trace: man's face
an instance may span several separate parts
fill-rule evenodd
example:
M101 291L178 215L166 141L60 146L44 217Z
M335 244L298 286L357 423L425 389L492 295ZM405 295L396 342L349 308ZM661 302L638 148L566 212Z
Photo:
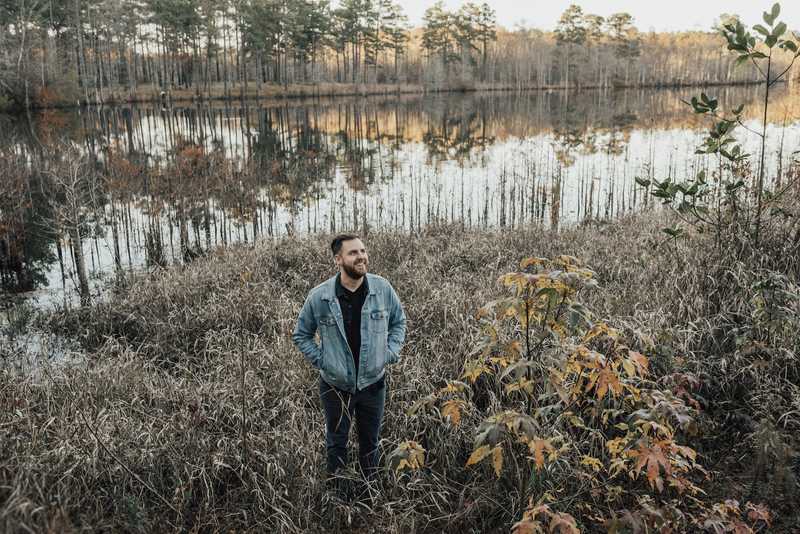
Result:
M354 279L360 279L367 273L368 263L368 255L365 247L363 243L359 238L342 242L342 246L340 251L335 257L335 264L350 277Z

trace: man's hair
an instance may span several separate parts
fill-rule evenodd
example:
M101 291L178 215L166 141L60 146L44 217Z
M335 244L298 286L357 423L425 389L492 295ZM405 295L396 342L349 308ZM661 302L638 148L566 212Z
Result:
M353 234L340 234L334 237L330 245L331 251L335 257L341 250L343 242L356 239L360 239L359 235Z

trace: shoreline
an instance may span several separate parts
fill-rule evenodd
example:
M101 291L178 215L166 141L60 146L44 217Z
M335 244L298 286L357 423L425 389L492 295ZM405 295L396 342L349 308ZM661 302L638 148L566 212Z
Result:
M217 87L199 91L195 88L181 88L166 90L151 86L138 88L133 92L124 88L105 90L100 94L95 94L93 102L81 97L73 103L63 99L44 104L36 104L26 108L17 106L6 110L6 114L22 114L28 111L43 111L55 109L73 109L145 103L161 103L165 106L182 102L204 102L225 101L230 102L246 100L265 101L276 101L309 98L381 96L398 95L457 94L485 92L505 92L509 93L542 92L622 91L629 90L664 90L688 88L756 86L762 83L754 80L741 82L671 83L659 83L639 85L615 85L611 86L587 85L568 87L561 85L525 85L476 83L472 84L441 86L418 84L358 84L329 82L314 84L292 84L287 86L275 84L262 84L259 88L238 86L227 88Z

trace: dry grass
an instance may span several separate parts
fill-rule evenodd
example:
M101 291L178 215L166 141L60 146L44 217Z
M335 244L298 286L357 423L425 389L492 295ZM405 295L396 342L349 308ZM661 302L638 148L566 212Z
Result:
M452 227L432 228L417 236L384 234L367 236L372 271L389 278L402 298L410 323L401 363L392 368L383 434L385 451L410 438L426 447L428 464L424 470L398 478L387 472L374 500L352 506L331 502L323 489L323 428L315 375L288 338L306 292L333 272L323 236L218 252L185 268L165 271L137 283L106 304L49 318L49 328L77 337L89 353L88 364L31 377L4 373L0 388L0 531L73 531L81 530L170 531L245 530L279 532L357 531L362 532L506 532L528 503L501 481L464 468L479 417L452 429L431 416L411 417L406 412L413 402L457 375L478 336L473 312L500 292L494 281L526 256L575 255L595 270L601 286L586 302L598 316L610 318L634 336L653 340L653 367L671 371L678 359L704 347L704 327L690 310L704 296L695 289L705 270L703 247L687 243L674 250L664 245L656 219L638 218L612 224L593 224L558 233L535 228L505 232L465 233ZM798 402L796 374L764 382L751 394L760 395L776 384L795 386L782 392L789 403ZM726 420L712 421L707 458L721 458L719 437ZM707 393L732 403L717 374L707 377ZM784 420L783 436L799 429L796 416ZM742 463L716 464L730 471L720 481L721 486ZM784 370L797 363L782 359ZM754 429L742 434L756 439Z

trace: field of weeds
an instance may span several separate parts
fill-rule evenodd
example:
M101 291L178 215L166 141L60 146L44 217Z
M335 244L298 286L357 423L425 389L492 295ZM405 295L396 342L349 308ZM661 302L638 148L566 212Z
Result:
M78 340L88 355L86 365L43 369L33 376L3 371L0 389L0 528L5 532L129 531L390 532L643 532L791 532L797 522L800 397L797 355L797 262L776 252L775 265L736 263L714 255L705 235L667 241L654 215L555 232L534 228L504 232L466 232L454 227L430 228L420 235L367 235L371 271L389 279L402 299L409 320L401 362L389 369L387 404L382 435L387 467L366 498L347 503L331 497L324 487L323 422L315 374L292 344L289 336L307 291L334 272L325 236L291 239L217 252L187 266L159 272L131 284L103 303L38 319L39 326ZM594 325L609 324L630 350L646 357L645 364L630 371L628 360L621 360L619 390L600 391L595 382L575 389L575 395L599 394L596 399L562 397L550 406L546 392L531 387L528 398L504 397L499 368L486 366L484 376L464 377L487 333L480 307L509 293L497 281L504 273L521 271L521 259L573 256L591 271L598 286L580 292ZM641 459L642 439L615 457L613 446L624 433L602 425L634 427L635 413L623 412L660 392L671 396L679 421L648 422L660 436L649 451L665 446L667 432L682 456ZM535 419L537 437L520 445L495 439L491 466L483 464L477 435L490 417L513 410ZM409 458L409 445L425 453L398 469L397 457ZM470 389L455 405L437 394ZM540 410L559 404L557 417ZM548 381L546 370L528 375Z

